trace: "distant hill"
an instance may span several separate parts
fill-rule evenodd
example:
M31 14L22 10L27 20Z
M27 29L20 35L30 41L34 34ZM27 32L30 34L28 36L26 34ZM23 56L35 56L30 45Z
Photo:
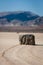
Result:
M38 15L31 12L25 11L18 11L14 12L0 12L0 26L4 25L5 26L32 26L43 25L43 17L41 17Z

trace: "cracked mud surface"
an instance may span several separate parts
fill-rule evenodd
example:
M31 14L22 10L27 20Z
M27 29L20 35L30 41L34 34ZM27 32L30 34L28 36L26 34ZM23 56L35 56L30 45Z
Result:
M30 46L26 45L28 46L24 45L19 45L11 48L6 51L5 50L1 58L0 59L2 60L2 64L0 60L0 63L2 65L3 65L4 62L5 64L6 65L35 65L33 64L38 65L43 65L43 47L39 46L40 47L36 46Z
M20 45L18 40L18 34L15 33L12 34L12 33L11 34L10 33L2 33L0 34L1 37L0 37L0 65L43 65L43 45L41 45L40 44L35 46L32 46L32 45ZM41 42L43 43L43 39L41 39ZM42 35L42 38L43 38L43 34L41 34ZM9 37L9 35L11 36ZM7 45L5 43L7 43ZM40 35L37 35L40 36ZM4 38L6 38L4 39ZM7 40L5 41L5 40ZM6 42L6 41L8 41ZM1 34L2 34L2 35ZM5 35L4 34L5 34ZM7 34L7 35L6 34ZM15 37L14 37L15 36ZM15 40L14 39L15 39ZM39 40L39 39L38 40ZM4 41L3 40L4 40ZM11 40L11 41L10 41ZM37 41L38 42L38 41ZM40 42L40 41L39 41ZM3 42L3 43L2 43ZM12 42L13 42L13 43ZM11 44L12 43L12 44ZM16 43L16 44L15 44ZM3 45L2 45L3 44Z

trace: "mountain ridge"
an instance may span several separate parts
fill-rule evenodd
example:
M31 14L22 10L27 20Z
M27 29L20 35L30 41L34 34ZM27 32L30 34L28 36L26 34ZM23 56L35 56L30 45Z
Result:
M0 16L0 25L13 26L38 26L36 25L40 26L38 25L43 25L43 16L41 17L38 15L28 11L22 11L24 12L19 11L21 12L4 12L2 13L1 11Z

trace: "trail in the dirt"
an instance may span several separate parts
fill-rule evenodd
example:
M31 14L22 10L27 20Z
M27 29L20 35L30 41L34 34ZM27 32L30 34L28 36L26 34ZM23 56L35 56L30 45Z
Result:
M5 60L9 65L14 65L14 63L12 62L4 56L6 52L13 48L14 48L19 45L20 44L16 45L15 45L3 51L3 54L2 52L0 58L1 56L2 60ZM9 63L10 63L11 64L9 64Z

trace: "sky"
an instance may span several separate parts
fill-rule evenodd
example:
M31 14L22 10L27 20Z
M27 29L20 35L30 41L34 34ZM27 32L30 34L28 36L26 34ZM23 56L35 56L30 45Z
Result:
M4 12L13 11L30 11L41 16L43 16L43 0L0 0L0 12Z

